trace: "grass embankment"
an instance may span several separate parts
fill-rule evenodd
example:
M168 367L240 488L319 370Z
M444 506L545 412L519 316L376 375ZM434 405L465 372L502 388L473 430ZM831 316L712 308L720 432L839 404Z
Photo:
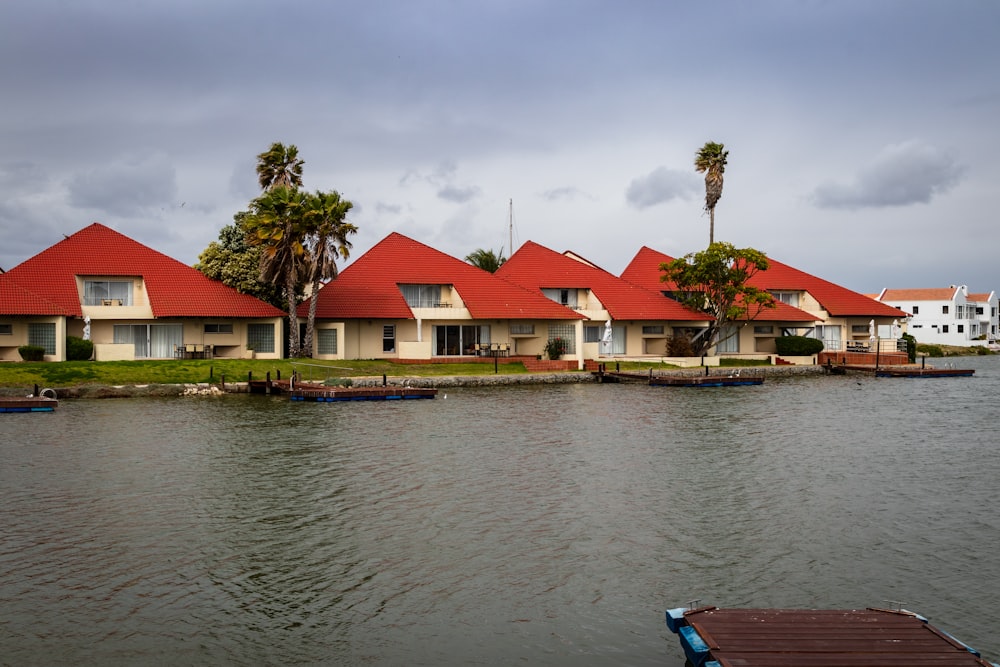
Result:
M493 363L460 363L402 364L384 360L350 360L325 362L308 359L292 360L192 359L176 360L30 362L0 364L0 387L15 388L50 387L54 388L93 385L109 386L216 383L225 382L245 382L252 373L253 379L264 379L269 372L272 379L287 378L296 370L302 380L323 382L327 379L377 376L398 377L470 376L495 374ZM615 363L624 371L667 370L677 368L669 364L649 362L621 361ZM496 365L496 373L503 375L527 374L524 364L517 362ZM752 362L727 360L726 366L760 365Z

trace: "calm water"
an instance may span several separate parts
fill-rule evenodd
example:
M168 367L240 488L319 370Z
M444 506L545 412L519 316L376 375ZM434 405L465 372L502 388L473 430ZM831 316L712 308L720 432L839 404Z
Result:
M679 644L663 623L664 610L697 599L720 606L861 607L899 601L1000 662L997 604L1000 593L1000 465L995 428L1000 418L1000 356L960 361L978 369L975 378L924 380L824 377L774 379L759 387L689 389L602 385L451 389L433 401L311 404L256 397L64 401L53 414L0 415L0 665L89 664L411 664L683 665Z

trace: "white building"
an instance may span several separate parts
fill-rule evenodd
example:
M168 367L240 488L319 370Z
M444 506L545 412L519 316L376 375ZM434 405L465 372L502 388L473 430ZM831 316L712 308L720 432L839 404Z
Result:
M876 300L893 306L910 314L907 330L919 343L958 346L986 345L994 343L998 334L998 298L995 292L983 293L970 293L966 285L953 285L946 288L910 289L883 289Z

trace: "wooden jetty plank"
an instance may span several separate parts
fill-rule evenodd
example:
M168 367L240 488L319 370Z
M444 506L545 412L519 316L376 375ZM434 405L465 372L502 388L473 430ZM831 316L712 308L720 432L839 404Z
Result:
M703 608L691 610L670 610L667 614L667 625L680 636L683 649L691 664L724 667L859 667L876 665L922 667L936 665L955 667L991 667L973 649L929 624L925 619L911 612L870 608L861 610L733 609Z
M32 396L30 397L0 397L0 413L50 412L54 410L58 405L58 400L56 399L39 396Z
M288 391L291 400L296 401L328 402L347 401L386 400L431 399L437 395L438 390L433 388L385 386L379 387L343 387L329 388L317 386L309 386L297 385L294 389Z
M876 376L881 377L926 378L945 377L970 377L974 375L974 369L925 368L878 368L875 372Z

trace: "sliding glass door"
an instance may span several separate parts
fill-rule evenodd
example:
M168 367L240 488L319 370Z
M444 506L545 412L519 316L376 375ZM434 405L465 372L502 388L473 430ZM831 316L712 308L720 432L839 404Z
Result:
M434 327L434 356L476 356L476 344L490 344L490 326L460 325L441 325Z
M132 344L134 348L134 355L136 359L147 358L173 358L175 346L183 345L183 324L140 324L136 325L114 325L114 344Z

